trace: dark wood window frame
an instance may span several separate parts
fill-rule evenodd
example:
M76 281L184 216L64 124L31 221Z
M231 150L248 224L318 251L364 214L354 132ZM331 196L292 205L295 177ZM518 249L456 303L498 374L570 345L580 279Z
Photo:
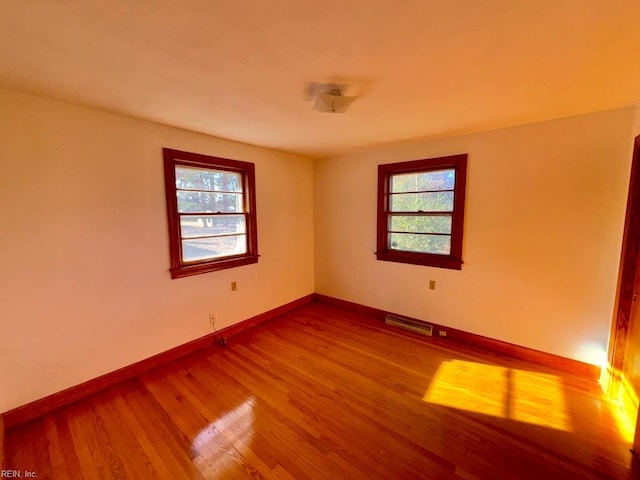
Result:
M461 270L463 262L462 256L465 198L467 162L467 154L449 156L378 165L377 219L377 247L376 256L378 260ZM393 175L443 170L444 169L455 169L454 195L451 230L451 246L449 255L403 251L394 249L389 245L390 205L391 178ZM427 215L431 212L417 211L415 215Z
M166 198L168 221L171 266L170 270L172 279L257 263L259 257L258 252L255 183L255 167L253 163L216 157L165 148L163 150ZM245 219L247 246L247 252L242 254L211 259L188 261L183 261L181 225L178 210L176 179L176 166L181 166L230 172L240 174L243 186L243 214Z

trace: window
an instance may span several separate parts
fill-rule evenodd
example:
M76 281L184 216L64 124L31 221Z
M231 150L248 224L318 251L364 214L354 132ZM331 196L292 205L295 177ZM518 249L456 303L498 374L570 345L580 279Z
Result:
M255 169L253 163L238 161L179 151L165 148L163 152L164 158L166 195L170 245L171 271L172 278L184 277L258 262L255 187Z
M381 165L378 166L378 204L377 249L376 255L378 260L415 264L460 270L462 265L462 247L467 154Z

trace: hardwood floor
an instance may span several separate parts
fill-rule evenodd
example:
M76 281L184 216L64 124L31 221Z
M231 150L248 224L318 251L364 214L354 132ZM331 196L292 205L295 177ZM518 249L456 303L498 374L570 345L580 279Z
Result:
M595 382L449 343L434 343L359 315L314 302L233 339L226 348L216 346L184 358L7 432L7 468L35 472L39 479L210 479L215 478L318 479L508 479L637 478L639 468L633 463L628 441L622 437L610 405Z

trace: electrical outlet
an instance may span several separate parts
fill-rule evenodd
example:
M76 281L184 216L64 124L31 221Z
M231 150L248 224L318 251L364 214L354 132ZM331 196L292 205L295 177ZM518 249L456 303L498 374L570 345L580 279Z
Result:
M215 330L215 314L211 313L210 312L209 319L211 328Z
M232 281L231 284L231 291L236 291L237 289L237 283L236 281Z
M434 280L430 280L429 283L429 289L431 290L435 290L436 288L436 281Z

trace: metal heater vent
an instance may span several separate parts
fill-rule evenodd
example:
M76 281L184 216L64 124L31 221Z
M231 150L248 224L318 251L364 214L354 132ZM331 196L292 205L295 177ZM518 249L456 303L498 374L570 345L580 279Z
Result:
M433 330L433 326L429 325L425 323L396 315L392 314L387 314L385 318L385 322L386 324L394 326L408 330L427 336L432 336Z

